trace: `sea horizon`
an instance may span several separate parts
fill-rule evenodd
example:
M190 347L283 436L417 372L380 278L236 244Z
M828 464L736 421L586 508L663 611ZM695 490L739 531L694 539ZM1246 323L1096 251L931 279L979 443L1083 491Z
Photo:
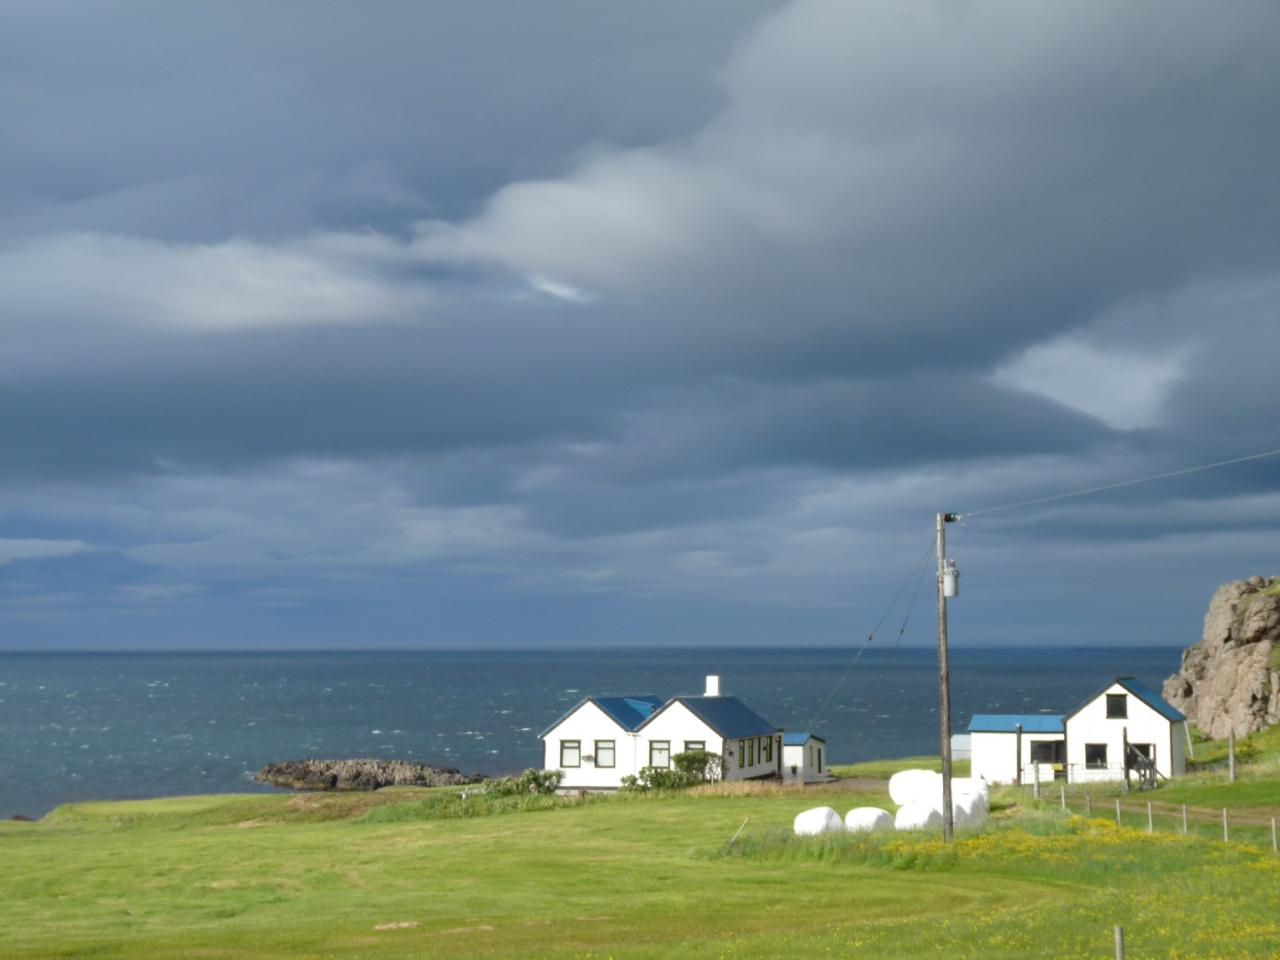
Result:
M0 791L0 816L40 816L62 802L270 790L251 778L267 762L308 757L374 757L412 760L495 776L542 764L538 733L586 695L631 693L668 696L701 692L705 674L720 674L725 694L736 695L785 730L811 729L826 737L834 764L937 752L936 651L933 647L870 648L810 647L646 647L477 650L33 651L0 655L0 754L11 771ZM963 733L972 712L1062 712L1116 676L1133 675L1156 687L1179 666L1182 647L1075 646L1046 648L962 647L952 650L952 730Z

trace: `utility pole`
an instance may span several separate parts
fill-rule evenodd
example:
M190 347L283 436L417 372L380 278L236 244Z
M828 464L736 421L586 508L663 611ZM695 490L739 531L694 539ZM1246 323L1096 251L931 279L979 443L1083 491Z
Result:
M959 520L959 515L951 513L937 513L937 582L940 736L942 775L942 816L944 841L951 842L954 830L954 819L951 795L952 767L949 663L947 621L947 597L957 593L955 574L947 570L945 551L945 524Z

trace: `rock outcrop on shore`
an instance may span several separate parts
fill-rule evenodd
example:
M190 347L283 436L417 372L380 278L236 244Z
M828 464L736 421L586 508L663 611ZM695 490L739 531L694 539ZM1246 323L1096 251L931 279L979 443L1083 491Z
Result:
M405 785L433 787L462 785L480 782L486 778L477 774L467 775L454 768L437 768L423 763L362 758L333 760L313 759L269 763L255 774L256 780L277 786L303 790L374 790L391 785Z
M1215 592L1206 615L1203 640L1184 651L1180 672L1166 680L1163 689L1164 699L1180 710L1203 732L1213 739L1223 739L1233 730L1238 737L1280 723L1280 577L1254 577L1224 585Z

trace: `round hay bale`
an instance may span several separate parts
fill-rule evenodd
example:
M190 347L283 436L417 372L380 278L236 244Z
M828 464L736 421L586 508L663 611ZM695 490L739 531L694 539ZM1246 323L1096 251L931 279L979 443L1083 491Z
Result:
M851 810L847 813L844 822L846 829L851 832L869 832L893 830L895 825L894 817L883 809L874 807L859 807Z
M909 803L902 806L898 811L895 817L895 829L900 831L907 830L940 829L942 825L942 816L938 809L928 804L922 803Z
M823 806L805 811L796 816L793 823L794 832L801 836L811 836L829 832L840 832L844 830L844 823L837 811L830 807Z
M928 802L936 791L939 798L941 794L941 775L928 770L918 769L909 769L894 774L889 780L889 794L894 803L901 805L917 802Z

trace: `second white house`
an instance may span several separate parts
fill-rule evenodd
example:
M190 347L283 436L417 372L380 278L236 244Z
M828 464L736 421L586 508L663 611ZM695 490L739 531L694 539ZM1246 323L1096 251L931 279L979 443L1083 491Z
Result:
M1124 779L1128 773L1169 778L1185 774L1186 718L1153 690L1130 676L1113 680L1069 714L975 715L970 722L972 775L994 783L1029 782L1060 779L1073 783Z

